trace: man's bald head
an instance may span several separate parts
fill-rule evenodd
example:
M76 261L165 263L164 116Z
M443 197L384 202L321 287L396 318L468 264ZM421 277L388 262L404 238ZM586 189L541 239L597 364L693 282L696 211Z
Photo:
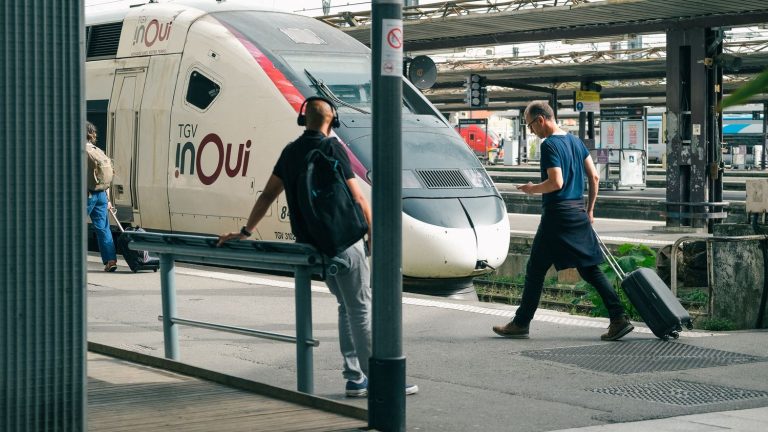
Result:
M306 118L306 127L309 129L321 131L327 134L330 130L330 126L334 116L334 111L330 104L323 100L312 100L307 105L305 110Z

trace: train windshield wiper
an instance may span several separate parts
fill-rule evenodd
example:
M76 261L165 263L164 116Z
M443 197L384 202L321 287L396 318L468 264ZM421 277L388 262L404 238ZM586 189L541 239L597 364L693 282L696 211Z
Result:
M321 80L319 80L312 75L309 71L305 69L304 71L307 76L312 84L316 89L326 97L338 105L344 106L355 110L361 113L368 114L371 113L361 108L357 107L342 100Z

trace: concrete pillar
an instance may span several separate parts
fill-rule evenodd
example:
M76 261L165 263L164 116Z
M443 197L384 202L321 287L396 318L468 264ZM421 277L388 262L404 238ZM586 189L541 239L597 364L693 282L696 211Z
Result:
M710 29L695 28L691 29L675 29L667 31L667 203L679 202L692 203L722 201L722 175L720 165L720 133L718 129L719 120L715 112L715 107L721 97L722 79L722 69L714 60L722 51L721 33ZM708 207L688 207L667 204L667 227L684 227L703 228L708 226L707 214L718 210Z
M0 74L3 78L3 102L0 106L0 136L3 148L0 169L4 176L0 191L6 211L1 212L3 270L0 274L0 306L3 324L0 328L0 431L86 431L86 252L85 111L83 84L85 26L82 19L82 1L29 0L22 2L4 2L0 12L0 39L3 47Z

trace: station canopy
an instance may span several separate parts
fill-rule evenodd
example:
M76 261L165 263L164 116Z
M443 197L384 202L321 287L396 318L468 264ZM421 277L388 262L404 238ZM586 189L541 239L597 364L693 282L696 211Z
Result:
M597 37L620 34L662 32L669 28L734 26L768 22L768 0L622 0L593 1L577 0L516 0L514 1L482 2L488 13L471 13L478 8L477 2L467 1L440 2L406 8L404 12L404 22L404 50L409 51L420 51L472 46L481 46L563 39ZM346 13L318 18L337 26L366 45L370 45L371 31L370 12Z
M408 7L403 10L405 49L410 54L430 54L451 49L561 40L581 41L585 44L602 41L608 37L665 33L670 28L713 27L725 28L768 23L768 0L607 0L526 0L494 1L488 0L439 2ZM466 109L462 87L468 73L479 73L488 80L491 109L508 109L523 106L530 100L545 98L549 95L523 87L541 86L558 93L560 104L567 106L580 81L603 82L602 96L605 105L643 104L648 105L663 105L665 101L666 52L664 47L640 48L540 56L524 58L498 57L451 60L439 63L437 84L425 93L430 100L446 111ZM725 50L727 57L733 60L724 65L726 94L738 87L748 75L760 72L768 65L768 40L757 40L740 46L726 41ZM318 18L334 25L366 44L370 43L370 11L342 13Z

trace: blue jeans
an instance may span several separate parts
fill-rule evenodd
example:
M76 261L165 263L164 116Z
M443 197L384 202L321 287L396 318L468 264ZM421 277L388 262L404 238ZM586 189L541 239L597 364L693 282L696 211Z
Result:
M87 201L87 214L90 218L98 241L102 261L105 265L109 261L116 260L116 253L108 218L108 200L105 190L98 192L90 192Z
M363 245L363 239L339 254L338 257L348 262L351 268L333 276L327 276L326 283L329 289L337 298L338 305L338 324L340 348L343 359L343 377L348 380L357 381L368 375L368 367L371 354L371 299L370 272Z

